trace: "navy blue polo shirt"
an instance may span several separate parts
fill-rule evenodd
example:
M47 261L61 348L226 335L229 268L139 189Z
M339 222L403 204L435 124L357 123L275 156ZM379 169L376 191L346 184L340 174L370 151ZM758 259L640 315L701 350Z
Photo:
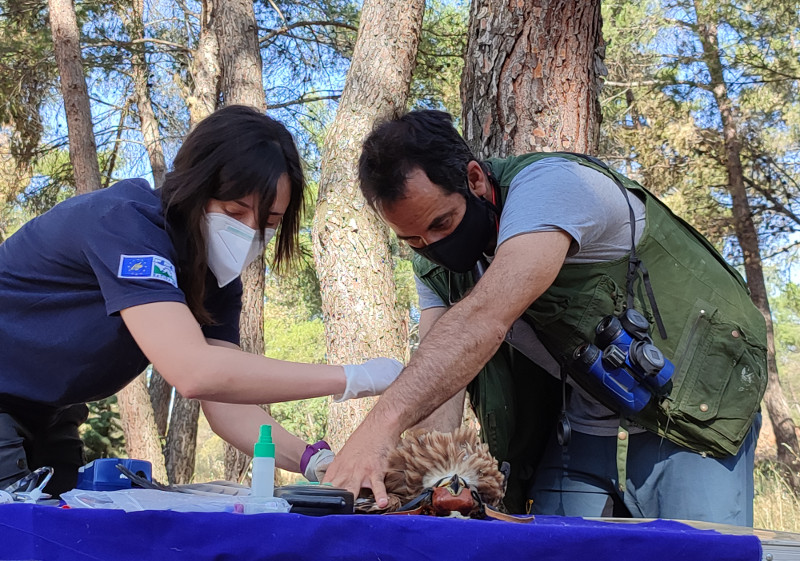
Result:
M68 199L25 225L0 246L0 406L10 408L20 399L55 407L107 397L122 388L149 364L121 319L120 310L147 303L168 301L185 303L185 296L177 283L175 272L176 252L165 227L160 198L144 179L123 180L109 188ZM242 286L238 279L220 290L210 271L207 281L206 307L217 323L203 328L205 336L238 344Z

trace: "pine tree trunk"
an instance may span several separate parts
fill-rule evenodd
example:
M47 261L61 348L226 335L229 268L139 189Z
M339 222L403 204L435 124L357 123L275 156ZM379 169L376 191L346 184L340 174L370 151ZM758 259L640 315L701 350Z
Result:
M215 110L219 92L220 73L219 62L219 47L216 33L213 27L214 15L212 2L206 0L202 3L201 16L201 27L197 46L193 54L191 68L194 88L187 100L191 128ZM172 419L167 434L165 452L167 470L172 483L187 483L191 481L194 474L197 444L198 421L200 409L199 401L186 399L176 391L172 411ZM165 414L169 411L168 405L171 391L159 399L166 399ZM172 389L159 374L157 382L161 381L168 391ZM156 393L151 390L151 400L157 399Z
M170 484L182 484L192 482L195 466L195 460L200 404L198 400L186 399L176 393L176 399L172 411L172 415L167 434L165 449L165 461Z
M350 363L381 356L404 359L407 352L407 324L397 307L388 232L376 214L368 208L358 188L357 165L362 141L377 118L384 118L404 111L419 42L424 0L366 0L363 5L358 36L335 120L327 134L323 150L319 197L313 225L314 254L321 288L328 360L332 363ZM340 447L369 410L374 400L356 400L340 404L331 404L327 437L335 448Z
M80 51L80 35L72 0L48 0L50 25L59 73L68 129L70 159L74 173L77 194L87 193L101 188L100 176L95 139L93 131L91 111Z
M165 466L165 459L162 447L162 440L164 433L159 431L151 401L151 397L146 384L145 374L141 374L121 390L117 394L120 417L126 440L126 452L130 458L143 459L151 462L154 477L163 482L167 481Z
M752 300L765 317L767 329L768 371L768 383L764 400L774 432L777 448L777 458L785 467L787 480L796 493L800 491L800 447L789 407L782 390L775 356L774 331L762 265L758 235L752 216L752 212L747 195L741 158L741 145L734 108L728 93L717 38L717 23L701 3L695 0L695 9L697 16L698 33L703 49L703 58L709 71L712 92L717 103L722 123L728 181L728 189L732 201L735 231L743 254L745 272Z
M137 109L140 120L144 144L148 154L154 181L154 186L157 190L163 185L166 166L157 119L152 106L150 91L150 73L146 57L146 49L144 40L144 0L132 0L132 13L128 27L130 37L141 42L132 47L131 60L134 87Z
M464 137L478 157L501 157L535 151L570 151L593 153L597 149L601 116L598 98L601 83L598 76L604 74L602 29L599 0L541 0L521 2L510 0L472 0L467 49L461 87Z
M240 104L252 106L262 112L267 111L262 79L262 63L252 0L221 0L217 3L214 20L219 44L219 57L221 72L221 93L225 105ZM252 263L241 276L244 288L242 314L240 320L241 346L244 351L264 355L263 306L265 261L262 255ZM226 443L226 473L236 474L246 456ZM240 476L233 478L240 480Z
M154 430L142 430L148 427L155 427L155 422L145 382L145 375L141 374L129 383L125 390L117 394L121 423L126 439L126 450L129 457L149 461L152 465L152 477L163 483L168 481L164 463L161 440Z
M185 92L186 101L190 116L190 128L214 111L219 94L219 85L220 77L218 40L213 25L214 17L213 4L208 0L204 0L201 7L200 31L197 45L192 54L190 68L192 89ZM154 367L150 380L149 391L158 433L163 437L167 437L167 424L170 413L170 403L172 399L172 388ZM167 438L165 457L174 458L178 450L171 450L172 447L179 446L188 439L184 436L179 438L174 432L171 438ZM188 410L190 417L196 418L192 408L181 402L185 399L176 393L174 409ZM177 468L173 471L188 472L188 468ZM193 455L188 447L184 456ZM174 460L167 460L174 465ZM191 449L196 449L196 443Z
M160 436L165 437L167 432L167 427L170 411L170 405L172 398L172 386L160 375L155 367L153 367L148 390L152 407L157 431Z
M86 193L101 188L100 176L88 94L82 66L80 51L80 39L74 7L70 0L49 0L50 22L57 62L61 79L61 86L68 126L70 159L73 165L77 194ZM148 460L152 463L153 475L166 482L166 475L160 440L158 436L143 375L140 375L118 394L118 400L121 420L126 437L126 446L129 457Z
M165 435L171 389L154 368L150 383L149 400L144 400L141 384L136 380L118 392L118 399L121 418L128 419L129 423L123 423L125 431L127 452L131 458L146 458L154 464L154 469L160 473L164 472L165 459L161 450L161 442ZM163 183L166 164L162 147L158 124L152 106L148 81L149 72L146 61L144 42L133 46L131 56L132 76L135 94L134 98L138 111L144 143L150 162L156 188L160 188ZM144 39L143 0L134 0L130 12L122 11L121 16L132 39ZM154 387L161 387L161 401L153 401ZM158 454L156 457L153 443L157 443ZM153 407L152 413L143 410ZM129 410L130 407L142 408ZM128 433L135 430L136 434Z
M214 23L216 15L213 2L209 0L203 0L201 10L201 26L197 46L193 54L191 66L191 72L194 88L187 101L192 127L215 110L219 98L221 73L220 66L219 42L214 27Z
M266 111L266 103L262 79L262 64L253 5L250 0L220 0L216 6L215 23L219 45L219 57L222 76L222 96L224 105L241 104L251 106L261 111Z

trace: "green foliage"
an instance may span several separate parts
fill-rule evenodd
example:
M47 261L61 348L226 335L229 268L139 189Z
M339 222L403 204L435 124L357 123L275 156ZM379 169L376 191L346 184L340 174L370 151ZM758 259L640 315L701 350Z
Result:
M1 0L0 5L0 124L12 126L15 132L10 145L11 153L19 163L29 162L37 151L44 130L40 110L41 105L53 86L57 73L46 10L47 1L42 0Z
M265 346L267 356L281 360L297 362L323 363L325 358L325 348L324 327L320 318L315 318L308 320L296 320L291 313L287 313L276 306L269 306L265 311L266 318L264 323L265 335Z
M791 379L794 385L800 387L800 286L790 281L779 287L779 293L770 298L774 321L776 354L783 379Z
M423 27L410 94L410 107L415 108L433 108L446 110L458 118L461 114L460 81L463 68L463 57L465 52L468 23L469 2L462 0L447 2L440 0L426 2L426 9L423 21Z
M328 398L315 398L271 405L270 409L273 416L285 429L307 442L315 442L324 438L327 428Z
M756 463L754 474L754 486L755 490L754 507L754 527L787 532L800 532L800 501L787 484L780 466L773 461L764 460Z
M35 160L33 167L33 176L31 184L26 191L20 198L28 211L35 215L45 212L57 203L67 199L75 194L74 176L67 148L61 148L48 151Z
M658 194L720 247L735 248L727 187L726 155L721 130L721 116L709 84L709 74L699 39L698 14L718 26L717 38L729 98L733 101L753 219L759 229L765 258L797 243L794 234L800 231L800 151L800 74L797 70L800 48L795 38L800 30L796 16L788 19L786 14L796 12L796 4L788 1L755 1L745 6L732 3L690 2L681 0L665 3L650 0L644 3L615 1L603 3L604 35L608 42L606 57L609 74L602 98L604 120L601 154Z
M266 356L286 361L321 364L326 362L326 341L322 320L320 286L315 272L311 247L309 215L301 231L300 239L301 253L292 270L280 275L267 275L265 282L265 314L264 327ZM328 398L316 398L291 402L272 404L270 408L272 414L283 427L306 441L312 442L322 439L326 433L328 405ZM269 256L273 245L266 250Z
M323 323L320 317L300 316L298 308L268 300L265 305L265 354L269 357L288 361L310 363L325 363L326 347ZM290 402L273 404L270 408L272 414L281 425L294 434L310 442L323 438L327 425L327 398L317 398ZM313 298L298 292L292 292L281 287L282 282L272 279L270 292L282 291L289 301L302 302Z
M127 457L125 449L125 439L120 421L116 395L99 401L89 403L89 416L87 422L80 427L80 434L83 441L87 462L100 458L122 458Z
M408 259L404 259L398 255L394 258L395 262L394 279L397 290L397 303L399 307L406 310L410 310L418 305L418 297L415 284L412 262Z

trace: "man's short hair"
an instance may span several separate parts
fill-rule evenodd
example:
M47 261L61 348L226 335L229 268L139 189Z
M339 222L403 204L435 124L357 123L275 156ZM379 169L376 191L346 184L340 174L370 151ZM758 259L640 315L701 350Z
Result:
M406 188L405 184L409 174L418 168L425 172L430 180L447 192L467 192L467 164L475 159L469 147L453 126L452 116L445 112L434 110L418 110L377 123L364 142L359 162L359 177L361 190L368 203L373 209L396 202L404 197Z

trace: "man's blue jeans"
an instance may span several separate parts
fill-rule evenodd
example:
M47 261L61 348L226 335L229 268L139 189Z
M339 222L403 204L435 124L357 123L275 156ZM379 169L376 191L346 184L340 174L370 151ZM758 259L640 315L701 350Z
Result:
M552 437L531 490L534 513L543 514L588 517L629 515L638 518L662 518L705 521L746 526L753 525L753 472L755 447L761 423L759 413L738 454L721 459L701 456L649 432L631 435L628 451L626 492L619 491L616 461L617 437L602 437L573 432L568 446L562 447Z

